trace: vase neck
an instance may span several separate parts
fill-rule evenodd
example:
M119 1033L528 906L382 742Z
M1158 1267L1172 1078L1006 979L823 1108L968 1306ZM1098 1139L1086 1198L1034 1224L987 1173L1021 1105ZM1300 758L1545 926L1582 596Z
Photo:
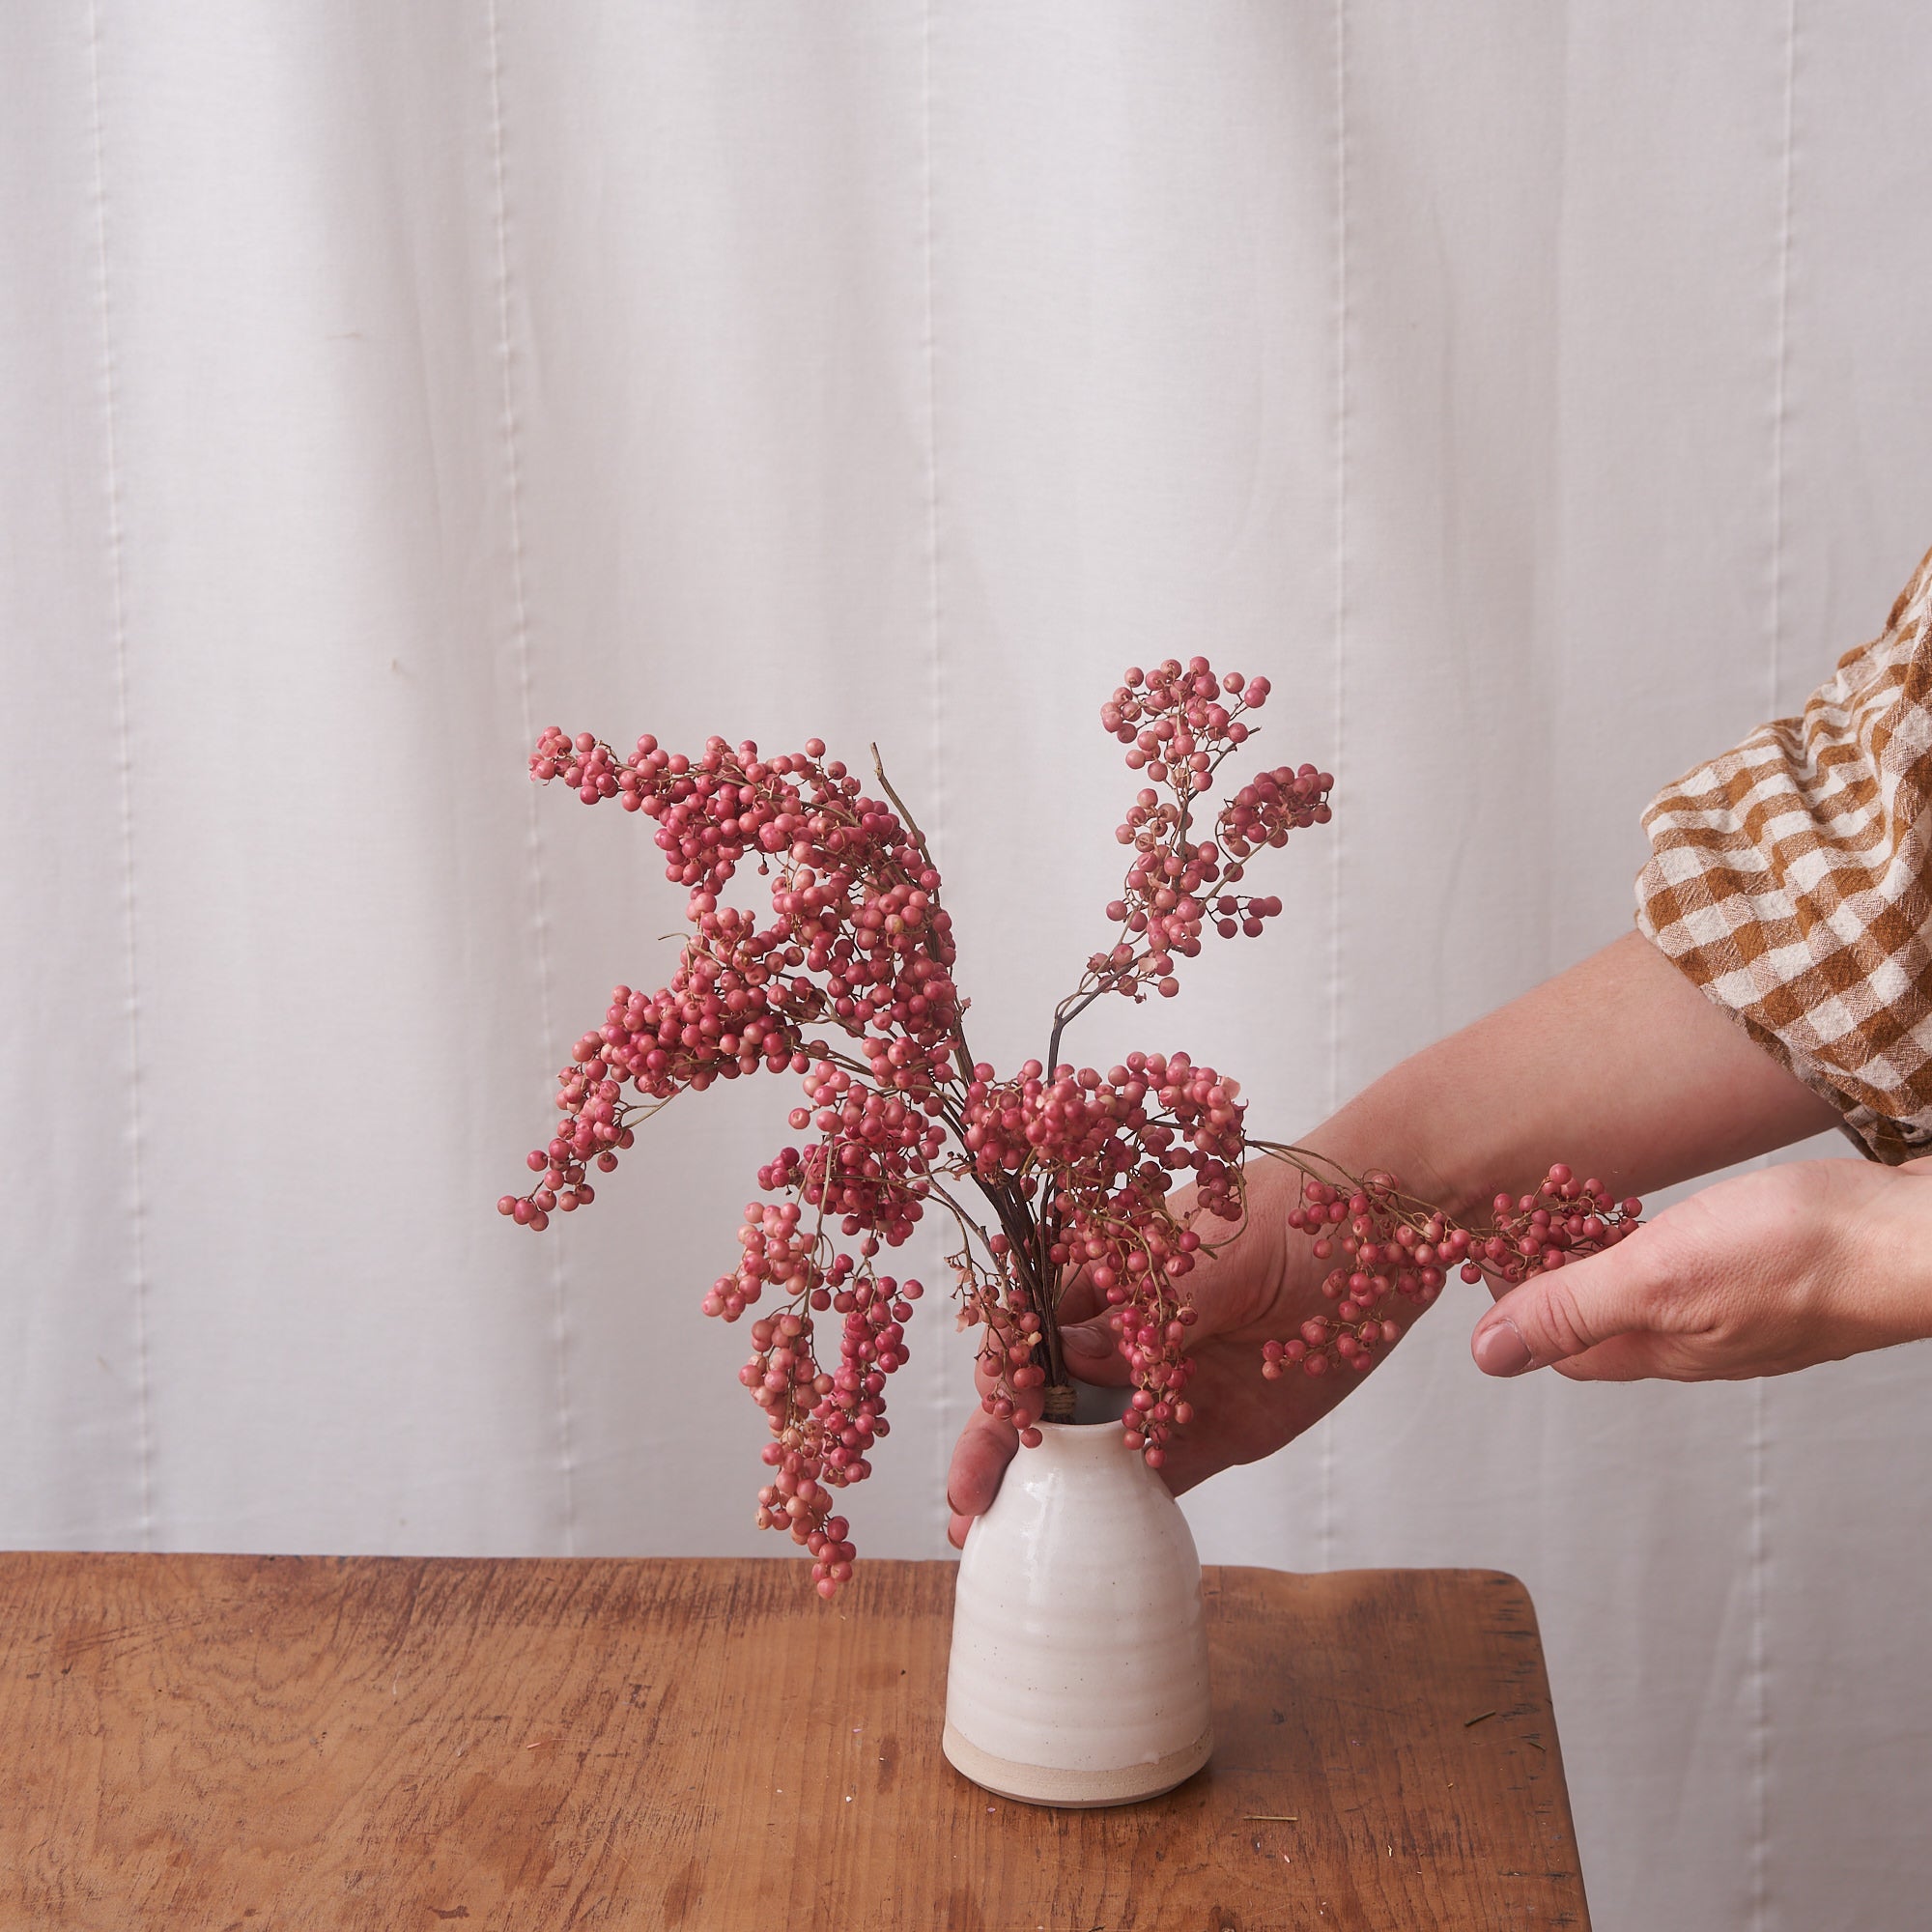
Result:
M1043 1422L1038 1425L1043 1439L1037 1449L1020 1451L1021 1455L1044 1455L1056 1463L1082 1462L1108 1462L1128 1457L1120 1422L1060 1424Z

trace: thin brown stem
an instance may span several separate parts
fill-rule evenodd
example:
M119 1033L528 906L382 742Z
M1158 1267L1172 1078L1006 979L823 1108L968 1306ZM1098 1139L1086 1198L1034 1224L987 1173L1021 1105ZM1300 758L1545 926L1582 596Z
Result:
M909 810L887 777L876 741L869 745L875 776L899 814L914 843L930 862L930 854L926 839Z

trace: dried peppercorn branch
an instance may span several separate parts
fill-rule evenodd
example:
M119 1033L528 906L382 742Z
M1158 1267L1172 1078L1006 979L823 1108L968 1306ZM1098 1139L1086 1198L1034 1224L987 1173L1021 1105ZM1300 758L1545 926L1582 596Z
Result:
M1288 1219L1333 1266L1321 1286L1332 1309L1261 1350L1261 1374L1364 1372L1398 1336L1391 1296L1427 1304L1451 1269L1511 1281L1622 1239L1641 1208L1554 1166L1534 1196L1496 1196L1492 1223L1466 1228L1378 1172L1350 1175L1313 1150L1248 1139L1237 1083L1182 1054L1132 1054L1105 1072L1061 1060L1065 1029L1104 995L1174 997L1179 963L1215 937L1259 936L1283 902L1243 889L1256 855L1329 819L1332 779L1310 764L1259 771L1200 823L1222 764L1247 740L1269 687L1193 660L1130 670L1100 715L1144 783L1115 835L1129 853L1122 893L1106 909L1117 934L1054 1011L1047 1054L1004 1078L969 1050L951 919L928 843L877 765L881 801L818 741L776 757L713 737L696 758L667 752L647 735L624 760L591 733L543 732L530 774L650 817L693 926L669 984L651 993L617 986L602 1026L581 1037L559 1078L557 1134L527 1156L536 1180L498 1211L535 1230L595 1199L591 1172L612 1172L645 1117L681 1093L762 1070L801 1075L807 1103L789 1115L800 1140L764 1166L738 1235L739 1263L704 1295L704 1311L733 1322L761 1300L742 1378L771 1428L756 1520L810 1547L816 1588L830 1597L850 1575L854 1548L833 1494L867 1475L921 1284L878 1269L935 1203L953 1219L959 1243L948 1256L963 1324L980 1327L993 1413L1072 1414L1058 1321L1063 1285L1079 1269L1107 1302L1133 1386L1124 1439L1155 1467L1190 1419L1187 1275L1243 1224L1249 1154L1286 1161L1301 1174L1302 1198ZM770 879L768 922L721 899L746 858ZM820 1358L818 1322L839 1317L836 1365Z

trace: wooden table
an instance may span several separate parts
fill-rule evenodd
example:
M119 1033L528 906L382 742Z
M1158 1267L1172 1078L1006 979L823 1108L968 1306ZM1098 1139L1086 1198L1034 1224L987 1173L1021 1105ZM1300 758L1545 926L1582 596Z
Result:
M1207 1572L1218 1737L1211 1766L1168 1798L1122 1810L1051 1812L989 1798L952 1773L938 1750L952 1573L951 1564L868 1562L835 1606L821 1605L793 1563L751 1561L510 1561L8 1554L0 1565L0 1925L107 1928L642 1927L742 1932L1268 1932L1274 1927L1584 1927L1588 1918L1534 1615L1522 1586L1495 1573L1415 1571L1303 1577L1227 1567Z

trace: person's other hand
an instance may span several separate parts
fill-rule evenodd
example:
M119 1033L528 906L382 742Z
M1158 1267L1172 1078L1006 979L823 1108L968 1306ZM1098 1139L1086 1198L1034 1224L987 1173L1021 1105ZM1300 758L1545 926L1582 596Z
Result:
M1262 1344L1293 1336L1310 1316L1327 1311L1319 1284L1332 1264L1314 1261L1307 1241L1287 1227L1285 1216L1296 1198L1297 1179L1285 1168L1271 1161L1250 1169L1248 1221L1237 1236L1187 1277L1197 1320L1186 1348L1196 1366L1184 1394L1196 1415L1168 1441L1161 1476L1177 1495L1224 1468L1265 1457L1302 1432L1365 1378L1348 1370L1317 1378L1293 1369L1275 1381L1262 1376ZM989 1509L1007 1466L1018 1449L1017 1425L1037 1419L1042 1395L1035 1389L1014 1421L1003 1421L980 1409L971 1416L954 1448L947 1486L952 1544L962 1548L972 1519ZM1069 1283L1062 1299L1062 1337L1067 1368L1081 1381L1118 1388L1129 1380L1102 1297L1081 1274ZM983 1368L977 1373L981 1395L991 1385Z
M1604 1254L1536 1276L1503 1295L1475 1326L1471 1353L1486 1374L1508 1377L1544 1365L1576 1379L1731 1379L1775 1375L1932 1333L1932 1157L1892 1169L1852 1160L1793 1162L1724 1180L1688 1198Z

